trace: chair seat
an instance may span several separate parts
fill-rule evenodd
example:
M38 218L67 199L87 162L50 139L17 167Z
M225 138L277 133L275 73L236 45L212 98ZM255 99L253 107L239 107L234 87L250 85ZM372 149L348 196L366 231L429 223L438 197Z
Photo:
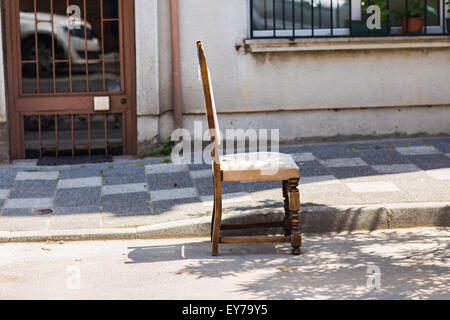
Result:
M252 153L243 153L220 156L220 164L222 173L223 181L279 181L288 180L294 178L299 178L299 168L290 155L281 153L271 152L256 152Z

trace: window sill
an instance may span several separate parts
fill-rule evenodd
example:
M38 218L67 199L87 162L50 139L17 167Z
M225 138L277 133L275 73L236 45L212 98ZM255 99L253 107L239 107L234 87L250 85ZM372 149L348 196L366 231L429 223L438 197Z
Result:
M437 35L435 36L400 36L378 37L362 37L322 38L310 38L290 40L291 39L248 39L244 41L246 48L246 52L254 53L277 52L286 52L299 51L303 52L314 51L338 51L361 50L403 49L426 48L450 48L450 36Z

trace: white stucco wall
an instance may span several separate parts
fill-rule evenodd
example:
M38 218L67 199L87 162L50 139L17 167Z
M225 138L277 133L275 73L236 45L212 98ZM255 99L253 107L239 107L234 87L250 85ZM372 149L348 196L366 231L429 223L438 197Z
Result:
M248 0L180 0L180 14L183 87L183 103L186 114L203 112L202 98L197 78L195 43L198 39L203 41L212 75L218 112L245 112L285 110L309 110L343 108L417 106L450 104L450 49L429 49L302 52L245 53L243 49L236 51L236 45L243 45L243 40L247 38L248 27Z

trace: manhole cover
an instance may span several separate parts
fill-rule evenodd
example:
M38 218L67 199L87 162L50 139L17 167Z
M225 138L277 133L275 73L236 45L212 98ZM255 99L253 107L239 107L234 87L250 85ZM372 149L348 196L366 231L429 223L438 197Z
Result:
M55 212L51 209L38 209L40 210L36 210L35 213L37 215L49 215Z

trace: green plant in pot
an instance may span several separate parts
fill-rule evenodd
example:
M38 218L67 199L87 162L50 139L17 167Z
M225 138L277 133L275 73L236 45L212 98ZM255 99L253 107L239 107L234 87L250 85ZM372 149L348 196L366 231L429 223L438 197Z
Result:
M408 3L408 9L405 8L401 9L394 9L393 12L397 18L401 20L402 24L402 28L404 33L418 33L422 32L424 26L424 22L425 6L423 0L410 0ZM436 10L431 6L427 5L427 12L431 13L436 14Z
M353 35L365 35L370 34L375 35L380 34L380 35L389 33L389 24L388 22L389 10L387 7L387 0L373 0L369 2L368 0L363 0L361 3L362 17L362 21L352 21L352 29ZM380 9L381 29L375 29L371 30L367 28L367 20L372 14L367 14L367 9L373 5L377 5Z

